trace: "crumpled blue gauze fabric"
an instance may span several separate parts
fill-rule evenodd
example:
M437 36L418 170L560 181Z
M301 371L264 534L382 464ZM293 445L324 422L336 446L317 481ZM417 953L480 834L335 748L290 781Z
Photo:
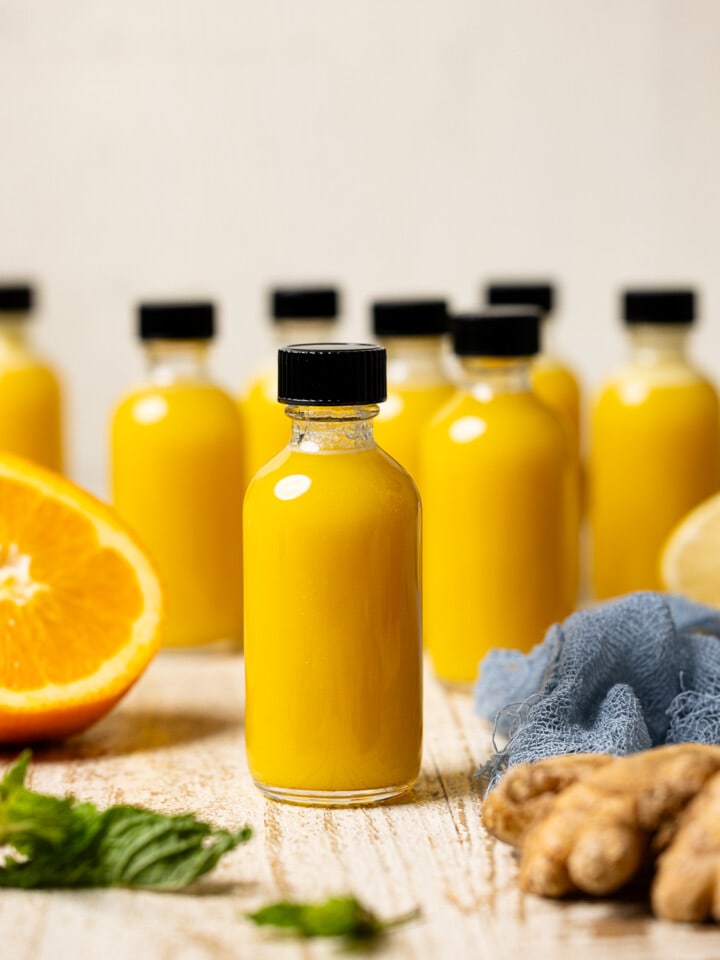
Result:
M494 649L483 659L475 691L476 712L495 724L496 733L508 737L507 744L479 771L493 789L509 766L566 753L595 752L623 755L658 745L691 741L707 743L720 743L720 612L677 596L640 591L574 614L548 630L543 642L526 655L514 650Z

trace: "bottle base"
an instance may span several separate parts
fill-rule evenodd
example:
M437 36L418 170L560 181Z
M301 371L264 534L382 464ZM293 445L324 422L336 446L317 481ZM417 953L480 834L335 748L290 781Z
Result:
M402 796L412 788L414 781L405 784L365 790L341 791L331 791L296 789L283 788L267 785L260 782L254 781L257 788L269 799L286 803L303 806L330 807L353 807L377 804Z

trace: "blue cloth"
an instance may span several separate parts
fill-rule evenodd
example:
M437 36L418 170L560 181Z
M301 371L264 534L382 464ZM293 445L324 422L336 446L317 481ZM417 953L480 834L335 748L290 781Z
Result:
M491 790L509 766L565 753L596 752L623 755L666 743L695 742L720 743L720 612L681 597L640 591L577 613L550 628L541 644L526 655L514 650L494 649L484 658L475 690L476 711L495 724L496 733L508 737L507 743L480 772L488 777Z

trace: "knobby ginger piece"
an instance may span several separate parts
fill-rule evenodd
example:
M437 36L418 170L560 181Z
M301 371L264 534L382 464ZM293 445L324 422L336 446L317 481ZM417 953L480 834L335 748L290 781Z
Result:
M557 794L613 759L608 754L575 754L549 758L533 763L519 765L510 769L499 784L489 795L483 804L482 817L486 829L504 842L521 847L528 831L548 814Z
M659 858L651 892L652 908L657 915L668 920L698 922L711 918L720 922L720 772L708 781L695 799L686 807L672 843Z
M720 747L694 744L684 744L657 748L600 764L553 796L541 788L568 775L570 756L513 769L513 778L485 817L487 828L503 838L511 836L523 844L519 880L524 890L555 898L577 890L604 896L627 884L653 856L673 839L681 812L720 768ZM519 810L526 802L530 809L526 813ZM540 771L533 774L530 767L542 767Z

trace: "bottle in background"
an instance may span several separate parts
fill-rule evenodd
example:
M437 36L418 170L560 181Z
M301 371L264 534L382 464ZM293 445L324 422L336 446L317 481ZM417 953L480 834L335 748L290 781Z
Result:
M686 354L687 337L695 318L695 297L692 289L625 291L622 306L631 352L627 363L614 374L599 394L592 417L590 465L590 512L592 543L592 581L595 598L605 598L640 589L661 589L659 562L663 543L676 524L694 506L720 489L720 430L717 393L711 384L693 365Z
M0 285L0 449L24 456L56 471L63 470L61 408L61 392L58 380L52 369L34 353L28 337L28 325L34 310L34 289L24 284Z
M556 297L555 285L548 283L533 283L489 282L485 289L486 302L490 305L529 305L538 308L542 314L542 352L534 358L531 367L531 381L533 389L543 402L557 413L566 424L575 449L580 456L581 444L581 396L578 378L571 368L563 361L559 359L550 345Z
M289 445L252 479L244 501L245 581L246 744L249 766L257 786L270 797L298 803L344 805L371 803L401 794L409 788L419 772L422 716L419 556L419 497L409 474L375 444L372 423L386 394L385 350L378 346L355 344L307 344L281 349L279 356L279 398L293 423Z
M541 312L541 352L531 361L530 374L532 389L544 404L555 412L567 430L575 463L574 468L576 477L578 518L573 525L580 539L580 519L584 515L587 497L584 466L582 460L582 417L581 392L578 378L572 369L558 357L550 343L554 326L553 317L557 299L555 286L551 283L497 282L488 283L485 289L487 304L499 306L517 304L533 306ZM570 602L575 606L580 579L581 546L579 540L569 544L568 571L576 571L570 574ZM583 569L583 596L586 592L586 575ZM582 548L582 558L586 559L586 550Z
M290 436L290 423L277 399L277 349L270 363L252 379L240 401L243 426L246 486L257 471L287 444ZM279 287L272 290L270 296L270 315L273 322L276 348L304 342L326 342L332 339L333 328L337 325L340 308L340 297L337 289L330 287Z
M382 404L375 425L375 435L380 446L399 462L419 484L419 444L421 431L434 413L455 392L443 364L443 341L447 331L447 304L443 299L379 300L372 305L373 331L376 339L387 350L388 399Z
M496 307L455 317L451 323L455 352L459 359L461 380L454 396L431 421L422 437L424 636L437 675L446 682L465 686L476 679L479 661L492 646L528 651L543 638L546 628L572 611L576 570L567 570L571 544L577 545L577 489L574 460L565 428L531 388L530 365L540 346L540 313L533 307Z
M139 307L139 333L148 367L145 382L126 395L115 411L112 422L112 499L116 507L153 554L165 582L167 597L166 644L173 646L187 646L242 639L242 441L240 419L234 399L210 381L207 369L208 346L214 334L214 308L210 302L148 303Z

